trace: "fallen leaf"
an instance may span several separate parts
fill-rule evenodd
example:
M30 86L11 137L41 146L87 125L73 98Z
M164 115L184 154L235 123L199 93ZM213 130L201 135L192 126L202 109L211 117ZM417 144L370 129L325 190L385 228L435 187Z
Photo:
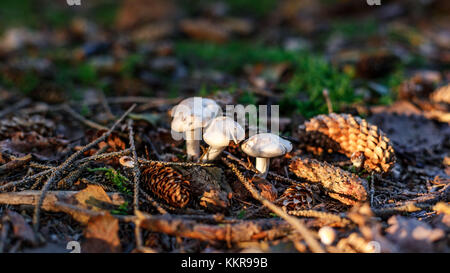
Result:
M194 20L186 19L180 22L180 28L189 36L195 39L200 40L214 42L218 43L222 43L228 40L230 34L227 29L216 24L210 21L203 19Z
M119 221L108 213L105 215L93 217L89 220L86 228L84 233L85 239L81 247L81 251L87 253L116 253L121 251L121 246L119 237L118 233L119 229Z
M386 230L387 234L386 237L398 245L406 252L432 252L433 248L432 243L445 237L445 232L441 229L434 229L429 225L416 219L403 217L404 216L392 216L388 221L389 226Z
M177 13L178 8L177 7L172 0L127 0L123 1L118 14L116 23L117 27L121 30L126 30L140 25L145 23L172 19Z
M7 153L22 157L28 154L30 154L41 160L45 161L54 160L58 160L67 151L68 147L67 148L68 141L66 140L54 137L46 137L42 136L35 132L23 133L25 132L17 132L12 135L10 139L6 139L0 142L0 151L6 151Z
M110 205L113 206L110 198L103 189L102 187L95 185L88 185L85 189L81 191L74 195L73 200L76 204L78 206L82 208L98 212L107 212L110 210L104 206ZM83 224L88 223L90 216L85 214L74 211L71 214L73 218Z
M16 212L9 210L7 210L6 214L8 217L10 222L11 222L13 229L14 236L23 240L33 245L37 245L36 237L34 231L21 215Z

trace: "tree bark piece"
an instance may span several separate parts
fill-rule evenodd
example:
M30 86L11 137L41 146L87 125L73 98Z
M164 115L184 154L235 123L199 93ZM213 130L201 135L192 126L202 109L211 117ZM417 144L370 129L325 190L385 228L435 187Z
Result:
M29 205L34 206L37 204L41 191L29 190L31 191L12 192L0 193L0 204L11 205ZM42 208L47 211L60 212L66 211L58 205L58 202L62 202L71 198L75 196L79 191L48 191L48 194L46 198L43 203ZM120 205L124 203L123 197L118 193L107 193L111 200L111 204L116 205Z
M368 185L366 180L362 179L355 175L325 162L321 162L314 159L309 159L295 158L290 165L290 170L299 177L315 183L320 183L325 189L329 191L329 195L347 205L354 205L360 202L366 201L368 195L367 193Z
M148 215L142 212L136 212L137 218L136 222L142 227L151 231L164 233L169 235L202 240L205 241L226 241L235 242L251 241L265 239L272 240L286 235L292 231L290 225L285 222L277 220L243 221L233 224L222 225L210 224L202 224L197 221L179 218L175 218L167 215L157 216Z

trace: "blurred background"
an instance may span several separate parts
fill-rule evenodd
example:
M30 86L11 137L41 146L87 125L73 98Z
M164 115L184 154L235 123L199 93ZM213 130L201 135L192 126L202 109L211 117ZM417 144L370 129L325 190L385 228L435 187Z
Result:
M283 114L299 113L307 118L327 110L321 90L328 89L335 110L357 111L361 105L390 104L399 97L408 97L411 87L404 82L414 77L414 83L424 92L447 80L450 56L449 0L415 0L382 1L380 6L372 6L361 0L232 0L224 1L126 0L122 1L102 0L80 0L80 5L68 5L72 1L1 0L0 8L0 86L4 89L48 103L60 103L66 100L83 100L87 91L94 89L103 91L107 96L146 96L170 98L186 97L195 94L220 98L241 103L281 104ZM11 92L2 94L4 102L11 97Z

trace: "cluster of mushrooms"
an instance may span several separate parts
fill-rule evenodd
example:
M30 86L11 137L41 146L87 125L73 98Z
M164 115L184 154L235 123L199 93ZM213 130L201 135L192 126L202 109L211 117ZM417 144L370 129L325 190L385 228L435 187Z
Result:
M171 125L171 129L175 132L182 133L186 142L186 151L189 160L197 160L200 156L200 141L203 139L209 146L207 151L201 158L201 162L207 162L215 160L228 145L232 141L237 144L245 139L245 131L241 125L228 116L222 116L222 109L214 100L200 97L191 97L182 101L172 109L171 114L173 118ZM288 141L275 134L269 133L261 133L252 136L245 141L241 146L242 151L248 155L256 158L256 167L261 177L266 177L269 168L270 158L284 155L292 150L292 144ZM200 134L203 128L203 135Z

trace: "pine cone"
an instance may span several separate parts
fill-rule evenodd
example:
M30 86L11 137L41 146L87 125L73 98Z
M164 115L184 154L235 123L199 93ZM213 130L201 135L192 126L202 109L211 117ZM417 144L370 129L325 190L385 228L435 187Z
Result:
M172 168L159 163L155 163L150 165L143 170L142 175L143 182L142 185L145 190L152 193L165 201L172 206L182 208L186 206L190 200L190 193L188 188L190 184L189 181L184 180L181 174Z
M310 209L312 208L313 198L311 192L305 188L299 185L293 185L288 187L282 195L278 203L279 205L288 210L299 210Z
M351 158L355 152L362 152L364 155L364 161L363 166L367 171L383 172L387 173L395 164L395 154L391 143L384 133L374 125L369 124L366 120L347 114L337 114L333 113L328 115L319 115L306 122L299 127L299 136L301 145L318 147L330 152L332 151L342 153Z
M261 196L272 202L276 200L278 195L278 192L272 183L271 183L267 180L256 175L255 175L248 181L251 183L260 191Z
M436 103L443 103L450 104L450 84L448 84L446 85L441 87L434 91L430 96L431 101L435 102Z
M31 132L35 132L42 136L47 137L54 136L54 132L55 126L54 122L43 117L38 115L33 116L19 117L15 116L7 119L0 120L0 139L4 139L11 138L14 133L19 132L25 132L23 133Z
M354 205L367 199L367 182L355 175L325 162L321 162L314 159L309 159L295 158L290 165L290 169L295 175L299 177L315 183L320 183L326 190L330 191L329 195L347 205Z

